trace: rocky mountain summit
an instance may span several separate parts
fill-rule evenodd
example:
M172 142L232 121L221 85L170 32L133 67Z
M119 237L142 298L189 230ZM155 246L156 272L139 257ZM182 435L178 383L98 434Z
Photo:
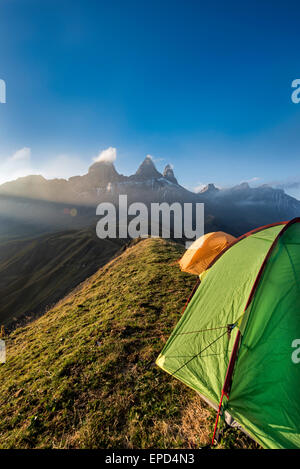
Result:
M159 198L168 199L168 193L172 193L171 199L177 200L176 197L182 197L184 193L186 199L195 198L195 195L179 185L171 166L167 165L162 174L157 170L151 157L147 156L137 170L135 174L129 176L125 176L118 173L113 163L104 161L100 162L96 162L89 168L88 173L82 176L75 176L68 179L59 179L47 180L41 176L27 176L4 184L0 186L0 195L30 198L55 202L82 203L94 204L104 199L114 198L118 194L129 193L137 201L142 201L145 196L138 200L141 195L140 190L142 186L144 192L151 192L160 191ZM151 195L156 199L155 194Z
M79 228L95 222L95 206L102 202L111 202L118 205L119 195L127 195L128 203L141 202L147 205L153 202L160 203L205 203L205 231L215 231L220 229L238 235L258 226L293 218L300 215L300 201L288 195L281 189L275 189L267 185L253 188L247 183L242 183L231 188L220 189L211 182L198 193L190 191L179 184L171 165L167 164L162 173L158 171L151 157L147 156L134 174L127 176L118 173L113 163L105 161L95 162L85 175L72 177L68 179L56 179L48 180L41 176L28 176L0 185L0 232L11 233L11 226L15 232L17 225L37 226L47 232L50 226L54 229ZM70 211L72 207L77 209Z

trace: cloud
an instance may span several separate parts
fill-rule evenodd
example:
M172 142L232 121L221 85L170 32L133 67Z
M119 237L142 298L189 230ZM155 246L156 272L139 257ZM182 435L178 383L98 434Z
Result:
M193 192L197 193L202 192L200 191L206 187L206 184L200 183L192 189L193 191Z
M33 162L31 156L31 148L25 147L18 150L10 156L5 158L0 158L0 184L30 175L41 175L48 179L55 178L68 178L72 176L86 173L86 162L78 157L62 154L49 158L45 161Z
M246 182L250 184L252 183L256 183L258 181L262 179L259 177L253 177L249 179L246 179L245 181L245 179L240 182L240 183L244 183Z
M284 181L282 182L275 182L269 184L275 188L282 189L289 195L296 198L296 199L300 200L300 180L296 178L296 179Z
M63 178L66 179L76 175L84 175L87 171L87 163L82 159L78 157L71 155L61 154L51 158L48 158L43 164L39 166L37 172L42 175L47 179Z
M100 152L98 156L93 159L94 162L108 162L112 163L116 160L117 154L117 149L113 147L110 147Z
M31 156L31 149L27 147L24 147L24 148L17 150L10 158L10 160L14 161L23 160L30 160Z
M33 174L34 172L31 166L31 148L25 147L18 150L10 156L5 158L1 162L0 158L0 184L5 182L19 178L25 176L29 174Z
M32 152L30 147L24 147L15 151L12 155L0 157L0 184L30 175L43 175L46 179L59 178L67 179L75 175L84 175L87 171L87 162L83 159L77 156L64 154L52 155L47 158L35 160L32 157ZM117 152L116 148L110 147L102 151L93 161L112 162L116 160Z

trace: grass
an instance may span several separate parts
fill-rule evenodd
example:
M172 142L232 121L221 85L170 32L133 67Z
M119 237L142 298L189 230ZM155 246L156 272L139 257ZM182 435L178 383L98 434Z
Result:
M17 329L7 338L7 363L0 366L0 448L197 448L210 442L215 412L208 408L193 391L155 366L155 360L180 316L180 312L195 282L195 277L180 272L174 261L181 256L183 248L176 244L158 239L148 239L134 243L123 253L100 270L43 316L25 327ZM248 447L254 445L239 431L230 430L226 439L218 447Z

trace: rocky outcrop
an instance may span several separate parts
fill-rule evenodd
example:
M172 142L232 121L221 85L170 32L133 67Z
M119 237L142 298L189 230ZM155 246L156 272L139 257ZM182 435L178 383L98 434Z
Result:
M163 173L163 177L170 181L171 182L175 184L178 184L177 179L175 177L174 172L171 166L171 165L167 164L165 168Z

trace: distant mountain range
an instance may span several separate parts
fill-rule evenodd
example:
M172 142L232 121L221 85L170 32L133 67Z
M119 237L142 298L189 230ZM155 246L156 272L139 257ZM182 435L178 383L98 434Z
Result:
M113 200L120 194L127 194L133 201L150 202L154 199L158 201L187 199L196 200L198 196L179 185L175 177L171 166L167 165L163 173L158 172L151 158L147 156L134 175L126 176L118 174L113 163L107 162L98 162L93 164L89 169L87 174L82 176L74 176L67 180L63 179L58 179L48 180L41 176L27 176L4 184L0 186L0 196L8 196L25 198L42 201L48 201L62 203L69 203L77 205L94 205L104 200Z
M77 229L96 223L95 206L104 200L117 204L119 195L127 194L129 203L140 202L147 204L155 202L205 203L205 231L224 229L237 236L257 226L292 218L300 215L300 201L288 195L282 190L265 185L252 189L246 182L229 189L217 189L214 184L210 184L197 194L186 189L179 184L170 165L167 165L162 174L157 170L151 158L147 156L134 175L125 176L118 173L112 162L96 162L89 169L86 175L72 177L68 180L62 179L47 180L41 176L27 176L0 186L0 238L39 234L64 229Z
M218 189L211 183L205 188L199 194L207 209L214 215L215 219L225 227L227 231L235 235L240 235L252 229L263 225L291 219L300 216L300 201L288 195L281 189L275 189L267 185L263 185L255 188L251 188L248 183L243 183L228 189Z

